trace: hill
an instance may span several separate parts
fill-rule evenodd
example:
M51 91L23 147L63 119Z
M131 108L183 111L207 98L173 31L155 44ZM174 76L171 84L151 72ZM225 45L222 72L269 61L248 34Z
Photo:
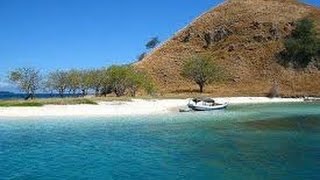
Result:
M197 90L197 86L188 80L181 77L180 72L182 66L185 61L195 54L204 53L209 54L217 63L225 68L229 74L228 78L224 83L212 85L206 88L206 92L218 96L265 96L276 82L279 86L280 92L283 96L320 95L320 72L316 68L310 67L302 71L292 69L281 66L278 62L277 55L284 49L283 44L286 37L291 34L297 21L305 17L309 17L314 19L318 30L320 33L320 10L314 7L292 0L229 0L203 14L173 36L135 65L138 69L144 69L155 81L161 93L175 93L192 92Z

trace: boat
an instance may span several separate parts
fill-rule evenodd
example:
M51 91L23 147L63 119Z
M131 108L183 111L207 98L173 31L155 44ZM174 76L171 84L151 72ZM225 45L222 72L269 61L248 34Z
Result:
M216 103L215 100L214 100L210 98L195 98L191 100L190 100L188 104L188 107L193 110L196 111L208 111L219 110L227 108L229 104L227 102L221 103Z

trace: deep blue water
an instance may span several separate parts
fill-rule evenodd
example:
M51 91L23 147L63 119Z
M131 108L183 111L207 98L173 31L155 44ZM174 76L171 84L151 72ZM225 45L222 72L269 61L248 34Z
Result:
M56 118L34 119L0 119L0 179L142 179L263 179L320 179L320 104L302 104L280 104L258 105L234 106L224 111L204 113L196 113L174 114L162 116L127 117L107 118Z

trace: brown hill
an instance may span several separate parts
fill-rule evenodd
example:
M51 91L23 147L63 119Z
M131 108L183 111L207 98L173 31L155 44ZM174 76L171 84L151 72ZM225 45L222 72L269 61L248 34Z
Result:
M230 73L230 78L222 84L211 85L205 88L206 91L217 96L263 96L267 94L275 82L279 85L281 94L285 96L308 95L320 95L320 72L314 68L310 67L303 71L299 71L285 68L277 63L276 55L283 50L283 43L286 36L290 35L295 26L295 22L300 19L306 17L312 17L316 22L317 29L320 30L320 10L314 7L291 0L229 0L217 7L205 13L196 19L194 21L156 49L141 61L136 64L137 67L143 69L148 72L155 81L161 93L172 93L191 92L197 89L196 85L180 76L180 71L183 64L190 57L198 53L205 53L209 54L222 66Z

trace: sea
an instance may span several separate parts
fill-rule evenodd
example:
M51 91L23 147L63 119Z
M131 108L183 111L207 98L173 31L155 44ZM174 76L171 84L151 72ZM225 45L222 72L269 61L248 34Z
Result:
M225 110L210 112L174 113L163 115L108 117L66 117L26 118L22 119L10 118L0 118L0 179L111 179L157 179L161 180L174 179L238 179L242 180L271 179L320 179L320 103L277 103L275 104L262 104L234 105Z

